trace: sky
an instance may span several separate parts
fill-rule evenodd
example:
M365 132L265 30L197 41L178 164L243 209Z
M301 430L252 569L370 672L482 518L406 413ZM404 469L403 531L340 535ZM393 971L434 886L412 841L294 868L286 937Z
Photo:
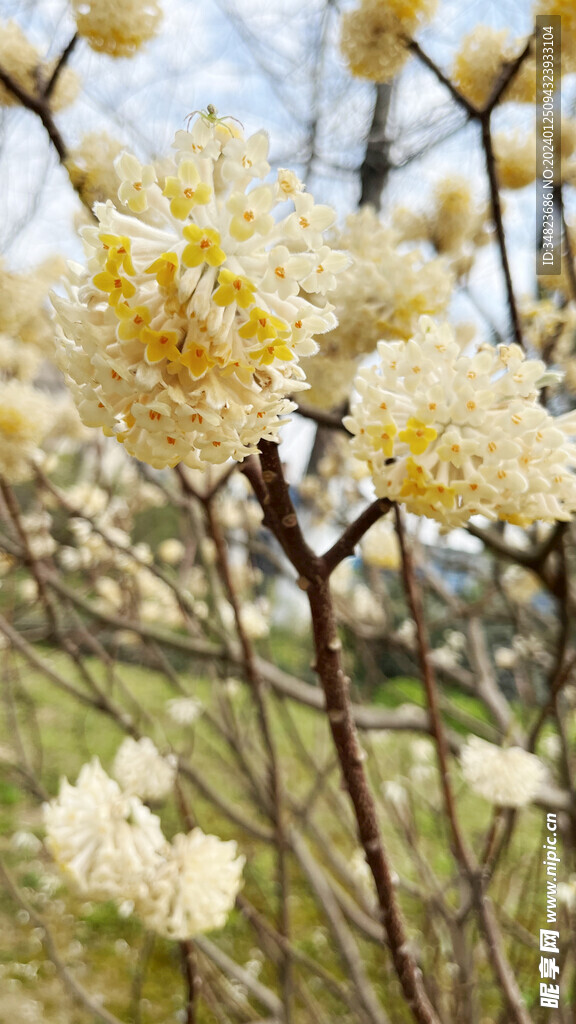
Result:
M295 168L317 200L334 204L341 219L356 208L360 191L357 170L361 162L375 94L372 84L353 79L347 72L338 48L340 11L353 5L311 0L236 0L163 0L163 28L135 59L117 59L95 53L81 39L69 64L82 78L82 92L74 105L56 116L65 141L73 147L86 131L106 130L145 161L168 152L175 131L185 126L188 113L211 104L242 121L248 134L264 126L271 138L270 165ZM82 257L77 228L78 202L37 118L29 112L14 107L0 111L0 247L9 267L28 268L56 252L73 259ZM395 202L420 207L437 179L455 171L469 178L482 198L487 186L475 128L465 127L392 175L384 196L383 217ZM459 40L479 22L509 29L514 37L531 29L531 4L525 0L473 0L467 3L440 0L436 19L418 37L424 49L447 70ZM392 154L399 160L416 149L433 117L448 126L459 122L445 90L425 68L411 60L402 75L393 102L391 126L398 138ZM73 34L74 24L67 4L61 0L0 0L0 19L14 18L48 59L57 56ZM531 187L506 196L505 219L514 253L513 270L518 293L534 292L534 201ZM507 317L498 253L490 246L482 252L469 285L476 299L505 330ZM284 455L296 475L302 472L314 427L300 421L285 431ZM510 103L495 114L495 128L504 130L531 119L531 111ZM470 304L459 298L453 310L456 319L477 318ZM311 129L316 136L314 157L307 150ZM569 88L563 98L567 110L574 97Z

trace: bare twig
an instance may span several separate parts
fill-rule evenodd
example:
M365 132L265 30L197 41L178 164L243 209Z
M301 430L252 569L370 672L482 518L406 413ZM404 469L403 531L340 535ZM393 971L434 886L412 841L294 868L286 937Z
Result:
M355 521L349 525L341 536L322 557L322 569L325 576L329 576L340 563L345 558L353 554L355 547L370 528L392 508L392 502L388 499L377 499L361 513Z
M198 992L201 981L198 971L197 959L195 953L194 941L190 940L180 941L182 967L186 985L185 1020L186 1024L196 1024L197 1017L196 1012Z
M49 101L54 91L62 71L66 65L78 41L78 33L74 33L69 42L62 52L56 63L51 75L43 90L43 96L46 101Z

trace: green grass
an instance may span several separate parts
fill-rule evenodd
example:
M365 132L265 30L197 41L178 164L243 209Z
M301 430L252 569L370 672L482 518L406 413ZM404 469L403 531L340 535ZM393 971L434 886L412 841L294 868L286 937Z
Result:
M31 854L11 848L9 836L22 828L43 836L38 800L28 793L16 773L5 772L0 784L0 841L8 864L32 904L48 921L58 946L89 990L106 993L106 1007L127 1024L135 1021L131 990L136 976L143 971L140 1024L176 1024L176 1011L182 1006L183 988L178 947L157 937L151 950L139 920L121 916L115 904L86 900L54 879L57 873L45 852ZM113 674L90 657L84 665L102 691L165 751L169 746L188 757L197 771L233 806L240 819L268 825L242 772L242 756L247 757L263 780L261 748L251 696L245 686L232 701L241 745L237 755L204 715L191 729L174 725L166 713L166 701L176 695L172 685L159 673L134 665L116 664ZM18 743L48 794L55 795L62 775L74 781L83 763L97 755L108 771L124 733L110 717L80 704L18 658L10 658L4 668L4 713L0 723L0 745L3 751ZM300 826L306 812L347 860L355 848L353 820L335 768L331 774L332 802L321 795L309 812L314 783L307 755L327 767L334 756L325 717L309 709L270 696L269 705L273 732L293 817ZM381 743L366 740L368 770L376 793L385 780L399 778L410 793L420 857L431 866L454 907L460 899L433 770L428 782L411 782L413 736L392 733ZM494 885L495 903L536 935L535 913L544 883L537 866L543 812L532 808L523 814ZM244 893L262 915L272 920L277 910L276 856L272 847L259 841L184 781L183 792L197 822L206 831L237 840L247 858ZM0 963L9 964L40 962L37 978L23 987L42 1005L45 1024L91 1024L91 1018L59 993L30 926L16 918L11 898L0 892ZM332 948L327 922L310 893L309 885L297 862L290 857L291 901L294 942L344 983L347 969ZM380 947L355 933L365 965L395 1024L409 1020L389 964ZM419 938L424 966L439 975L446 972L428 915L420 900L400 890L400 898L413 936ZM422 886L422 872L386 805L381 806L381 825L393 865L409 884ZM455 771L454 781L462 827L477 852L492 816L489 806L468 791ZM245 964L260 940L237 910L224 930L211 936L232 957ZM395 678L379 689L376 702L387 708L410 702L423 706L422 685L413 678ZM220 680L180 672L180 684L215 714L219 706ZM74 664L62 652L38 648L40 654L60 676L86 694L86 685ZM535 952L514 941L511 945L527 998L534 994ZM478 963L484 1017L501 1009L486 964ZM319 994L328 1018L354 1024L356 1019L340 1001L322 988ZM183 829L176 800L170 798L158 811L167 837ZM479 702L454 690L447 694L456 708L484 722L487 716ZM292 666L287 638L273 636L269 646L287 670ZM260 978L276 989L275 967L267 959ZM209 1024L216 1019L202 1002L197 1024ZM300 1002L298 1024L307 1024L309 1016ZM511 883L513 878L522 879L521 896ZM47 887L59 885L47 898Z

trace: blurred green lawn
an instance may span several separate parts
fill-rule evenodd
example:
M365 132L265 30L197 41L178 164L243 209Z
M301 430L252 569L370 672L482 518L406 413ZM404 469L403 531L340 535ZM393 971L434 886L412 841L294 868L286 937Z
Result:
M26 830L43 837L39 800L26 791L19 776L4 765L0 778L0 841L5 859L30 903L47 919L64 960L91 993L105 993L107 1008L127 1024L176 1024L184 995L178 945L156 938L152 947L136 917L122 917L116 905L84 900L67 887L44 851L16 849L13 834ZM0 751L4 762L19 745L49 795L56 794L61 775L74 782L82 764L97 754L108 771L123 734L114 721L95 710L84 707L14 655L4 658ZM149 669L117 663L112 684L104 665L89 657L85 665L105 691L134 716L140 730L151 735L159 747L188 754L195 769L246 819L267 824L253 803L232 752L204 714L192 727L176 726L166 713L166 702L177 695L165 677ZM273 696L268 699L293 822L306 833L305 814L347 860L354 853L353 827L334 765L331 770L330 800L321 794L310 809L315 776L305 754L309 751L323 767L334 759L324 716ZM531 940L544 920L544 878L539 867L544 815L539 808L525 810L490 891L511 941L509 954L529 1005L537 999L538 955ZM5 891L0 889L0 979L9 999L0 1010L0 1022L29 1019L12 1002L48 1024L90 1024L94 1018L65 997L42 950L38 935ZM439 803L434 767L421 785L411 780L414 734L388 733L382 738L366 736L367 767L377 792L386 780L400 778L409 792L420 854L440 879L450 904L457 905L458 889ZM226 839L235 838L247 859L244 894L262 914L273 917L277 901L274 849L240 828L184 780L183 790L199 826ZM290 859L293 940L298 948L316 959L341 982L347 971L333 948L326 920L310 893L308 883L294 857ZM432 909L401 887L400 898L424 964L441 976L447 967ZM398 997L398 986L383 950L355 931L365 965L395 1024L411 1020ZM394 867L408 887L422 885L422 875L389 809L382 801L381 825ZM456 770L454 778L461 818L472 846L478 851L492 815L488 804L466 791ZM221 932L210 936L240 964L252 959L259 940L238 909ZM400 678L388 681L377 694L378 703L392 707L407 702L424 703L418 680ZM222 696L220 680L178 673L182 686L216 715ZM259 750L248 689L242 685L231 704L251 758ZM352 1024L357 1018L314 977L310 984L328 1018ZM488 970L481 960L477 966L484 1016L501 1011ZM62 653L44 648L39 653L53 668L79 687L72 663ZM183 829L175 800L170 799L157 811L168 837ZM450 694L456 708L485 722L485 712L472 697ZM282 635L271 638L270 645L282 667L291 668L289 639ZM259 980L275 988L275 968L266 959ZM201 1001L197 1024L217 1020ZM130 694L150 717L137 716ZM297 1021L311 1020L302 1006ZM513 917L520 927L505 925ZM370 906L370 887L364 893Z

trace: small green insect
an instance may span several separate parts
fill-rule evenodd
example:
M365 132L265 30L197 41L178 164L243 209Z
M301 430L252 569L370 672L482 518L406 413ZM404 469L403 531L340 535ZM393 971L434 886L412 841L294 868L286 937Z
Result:
M236 122L243 129L244 127L241 121L230 115L223 117L219 117L216 107L212 104L208 104L206 110L197 109L191 112L186 118L187 124L187 130L189 130L190 121L197 115L201 117L207 123L215 125L221 125L225 128L233 135L233 133L227 121L231 120Z

